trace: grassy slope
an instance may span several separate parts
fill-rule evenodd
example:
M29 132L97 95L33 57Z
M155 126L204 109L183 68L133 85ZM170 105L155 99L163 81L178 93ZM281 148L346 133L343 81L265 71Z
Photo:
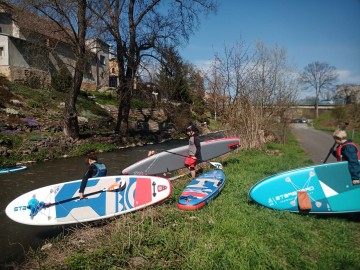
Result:
M253 203L248 199L248 191L253 184L267 176L289 169L306 166L311 163L293 139L289 145L285 146L271 144L266 151L240 151L223 160L227 182L220 196L199 211L189 212L179 210L176 206L179 195L189 179L177 180L173 182L173 195L162 204L134 213L125 215L100 226L86 226L54 242L50 250L31 252L26 268L43 266L44 269L360 269L360 250L359 215L335 216L311 216L271 210Z

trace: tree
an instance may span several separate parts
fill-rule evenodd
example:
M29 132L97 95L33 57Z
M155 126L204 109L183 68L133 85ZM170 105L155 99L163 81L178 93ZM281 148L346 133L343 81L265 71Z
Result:
M189 80L186 78L189 76L188 71L188 66L184 63L179 54L172 46L165 52L163 52L163 56L161 62L161 68L158 77L157 83L162 94L162 97L169 100L191 104L192 100L190 94L190 89Z
M315 105L316 117L318 117L318 110L319 98L320 94L331 86L337 81L338 75L334 66L331 66L327 63L321 63L317 61L307 65L304 70L301 74L300 78L300 82L308 88L313 88L315 91Z
M296 78L292 77L293 72L287 61L285 50L277 47L269 48L262 43L257 44L255 50L251 51L244 43L237 43L235 46L226 48L223 54L217 54L212 68L209 74L208 85L211 91L209 96L216 106L218 99L226 94L228 98L222 100L223 104L222 115L221 119L224 123L229 125L234 133L241 134L242 140L243 147L260 147L264 141L265 134L272 132L275 136L278 131L278 123L284 120L286 113L290 106L296 98ZM279 137L277 137L284 142L285 127Z
M221 72L219 67L223 66L222 61L218 55L216 57L207 73L206 71L204 74L207 74L205 78L207 85L207 94L206 98L208 106L211 112L214 116L214 120L216 121L219 114L220 109L223 108L225 103L227 99L224 95L224 89L226 88L226 84L225 80L226 76Z
M189 79L192 101L193 108L192 108L194 112L201 116L205 113L206 108L205 95L205 89L204 78L200 71L191 65L189 65L189 74L190 78Z
M25 8L29 9L43 16L49 20L49 26L53 25L56 27L50 27L42 30L53 31L52 35L56 35L72 47L75 57L75 62L72 68L74 71L73 73L71 86L65 105L63 118L65 135L75 139L79 138L79 133L78 114L76 108L76 103L80 90L84 74L86 51L86 37L89 19L87 16L86 11L87 0L69 0L65 1L59 0L22 0L18 2L26 7ZM22 18L24 24L37 18L27 18Z
M117 123L115 128L115 132L128 133L128 120L130 108L130 102L135 78L142 61L146 58L151 57L160 60L162 53L166 52L168 47L175 46L179 46L182 42L186 42L196 27L199 23L199 14L204 13L211 12L216 10L215 0L144 0L140 1L130 0L125 1L121 0L98 0L88 7L97 17L108 40L114 44L119 73L119 84L118 88L119 100Z

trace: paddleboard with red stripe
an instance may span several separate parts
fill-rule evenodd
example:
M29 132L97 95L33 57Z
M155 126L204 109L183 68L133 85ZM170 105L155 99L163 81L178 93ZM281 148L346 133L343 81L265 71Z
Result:
M220 170L213 170L199 176L191 181L185 188L181 194L179 200L178 204L178 208L184 210L196 210L201 208L207 204L219 194L223 188L225 184L225 177L224 173Z
M189 146L185 145L180 147L164 151L146 158L137 162L126 168L122 172L123 174L148 175L155 175L163 173L168 172L174 171L185 167L184 162L189 150ZM201 143L201 152L203 161L207 161L217 157L225 154L238 148L240 144L239 138L235 137L230 137L228 138L224 138L205 141Z
M60 225L93 221L112 217L142 209L148 206L161 202L170 196L172 192L172 187L170 182L167 178L158 177L131 175L121 175L89 179L85 191L85 199L80 200L78 194L81 180L79 180L52 185L34 190L20 196L8 204L5 211L8 217L17 222L29 225L45 226L48 225Z

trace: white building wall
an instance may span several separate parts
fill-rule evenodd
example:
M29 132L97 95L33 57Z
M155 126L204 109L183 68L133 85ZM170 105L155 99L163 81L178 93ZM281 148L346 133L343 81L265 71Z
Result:
M0 66L5 66L9 65L9 48L8 44L9 40L8 36L0 34L0 54L1 52L0 59Z

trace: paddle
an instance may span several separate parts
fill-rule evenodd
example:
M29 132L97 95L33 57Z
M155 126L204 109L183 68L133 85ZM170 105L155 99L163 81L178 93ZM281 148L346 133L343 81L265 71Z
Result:
M323 162L324 163L328 162L327 161L327 160L331 154L334 150L334 148L336 145L337 144L336 141L335 141L326 157ZM343 129L344 131L349 123L347 122L345 122L343 126L341 127L342 131Z
M335 141L334 143L330 149L330 150L323 162L324 163L328 162L327 161L327 160L333 151L335 146L336 146L337 143Z
M124 182L123 181L119 181L114 183L108 187L101 190L96 191L86 194L86 196L89 196L97 194L104 192L114 191L116 190L121 191L125 189L126 185L125 181L123 185L120 184ZM45 209L46 207L50 207L56 205L57 205L75 200L81 199L80 198L79 196L76 197L74 197L62 200L61 201L57 201L53 203L45 204Z
M213 166L217 169L221 169L220 170L223 168L221 163L217 162L213 162L203 161L202 160L199 162L205 162ZM163 151L165 152L176 155L184 157L189 157L181 154L180 154L165 150Z

